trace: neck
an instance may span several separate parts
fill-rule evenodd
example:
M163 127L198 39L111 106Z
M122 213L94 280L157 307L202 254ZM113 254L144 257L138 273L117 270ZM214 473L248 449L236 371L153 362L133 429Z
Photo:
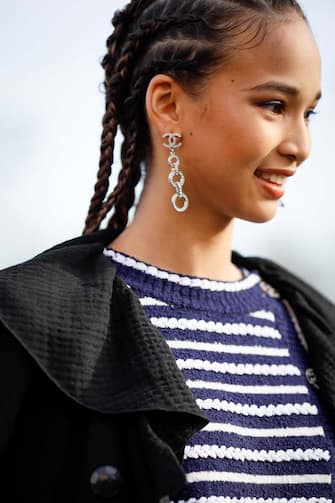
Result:
M182 274L195 276L222 281L235 281L241 279L241 273L231 261L233 220L229 219L223 222L215 222L213 216L207 215L190 208L184 213L178 213L173 210L170 204L170 198L150 201L143 196L132 223L113 241L106 246L115 250L129 255L160 268Z

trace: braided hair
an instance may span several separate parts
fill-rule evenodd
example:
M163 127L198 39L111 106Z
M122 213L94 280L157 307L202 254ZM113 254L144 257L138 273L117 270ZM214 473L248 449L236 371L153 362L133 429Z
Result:
M129 211L134 204L136 187L141 177L141 165L150 158L151 142L145 110L145 96L147 88L154 75L161 73L171 76L189 93L196 96L212 72L226 63L238 43L237 38L242 34L252 34L247 43L261 43L273 21L289 18L293 11L308 24L306 16L296 0L133 0L122 10L116 11L112 20L114 31L106 40L107 51L101 63L105 73L104 84L106 100L102 126L100 157L97 179L82 234L88 234L99 229L100 224L110 210L114 210L107 224L117 235L123 231L127 224ZM122 165L115 188L105 201L114 157L114 144L118 127L124 138L121 149Z

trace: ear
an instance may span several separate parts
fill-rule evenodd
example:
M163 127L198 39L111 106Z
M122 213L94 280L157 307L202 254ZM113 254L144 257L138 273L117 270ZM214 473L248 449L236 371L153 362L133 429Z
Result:
M145 102L147 115L149 121L159 134L160 133L170 131L179 131L181 126L180 123L182 103L184 92L174 79L167 75L163 74L157 74L152 79L147 89Z

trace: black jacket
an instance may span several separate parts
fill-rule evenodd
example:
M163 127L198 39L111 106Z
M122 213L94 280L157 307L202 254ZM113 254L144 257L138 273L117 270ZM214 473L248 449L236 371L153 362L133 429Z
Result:
M60 244L23 263L0 270L0 453L1 495L9 494L7 501L33 501L37 503L86 503L99 501L155 503L169 501L185 484L185 475L181 465L185 444L192 435L207 424L207 419L197 405L164 339L146 316L136 296L115 273L115 267L101 251L113 238L112 231L105 229ZM335 306L313 288L274 262L259 258L245 258L233 251L233 261L237 266L258 270L264 280L275 288L294 310L309 348L310 364L317 376L320 398L331 417L335 418Z

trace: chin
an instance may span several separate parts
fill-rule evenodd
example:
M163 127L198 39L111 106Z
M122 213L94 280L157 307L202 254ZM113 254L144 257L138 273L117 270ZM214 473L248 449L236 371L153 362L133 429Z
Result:
M276 216L278 208L278 202L274 203L276 204L270 203L272 204L267 205L267 207L260 207L256 209L249 214L238 218L252 222L257 223L265 223L270 221Z

